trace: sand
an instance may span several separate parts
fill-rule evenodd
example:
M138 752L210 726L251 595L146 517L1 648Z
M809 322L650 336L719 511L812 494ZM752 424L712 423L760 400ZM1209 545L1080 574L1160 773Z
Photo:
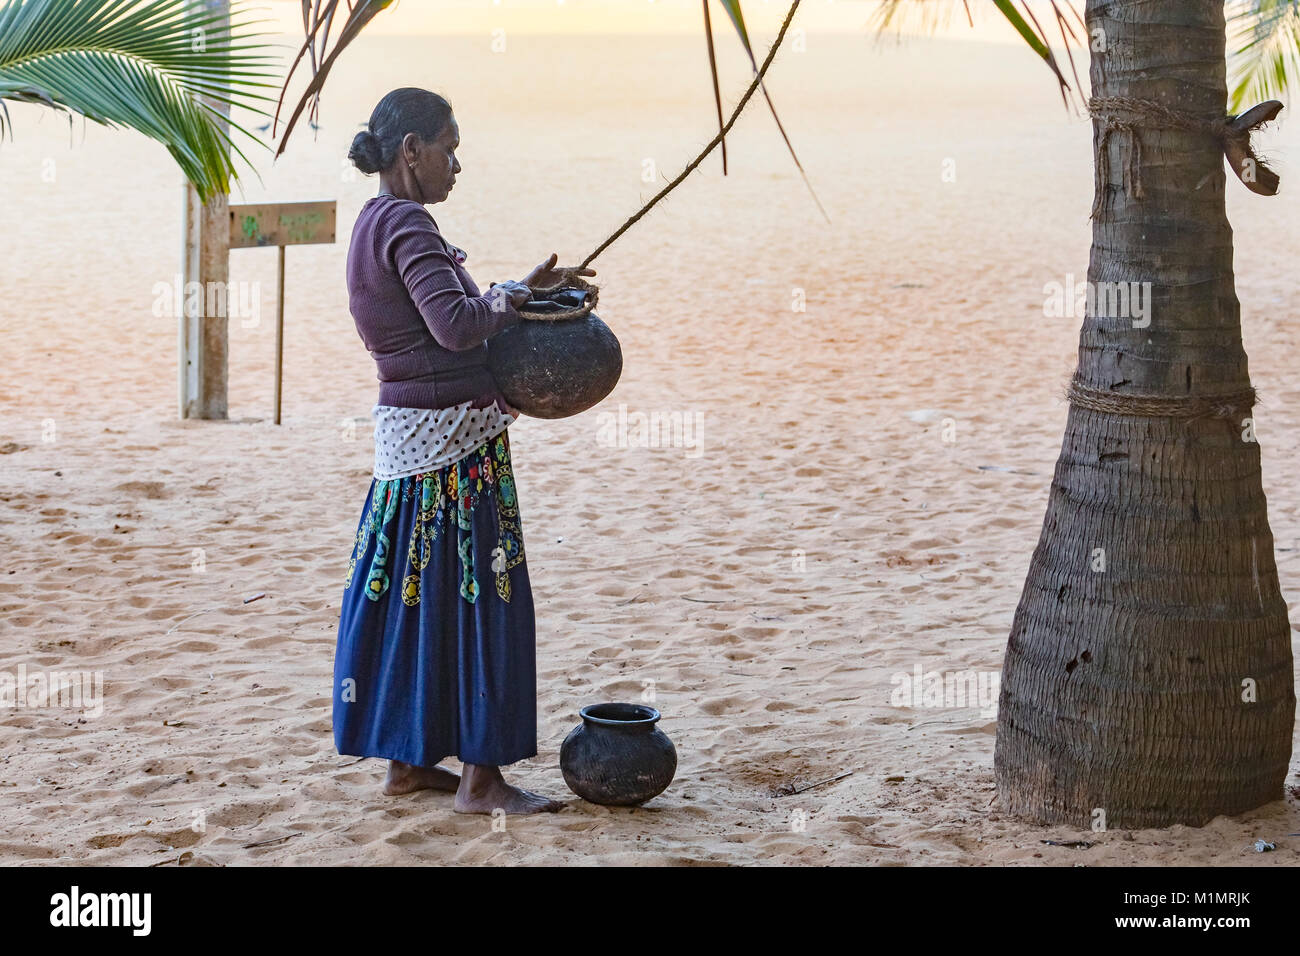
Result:
M539 757L513 768L512 780L570 801L559 815L507 821L452 814L449 794L381 795L383 763L335 754L330 725L331 664L343 576L370 473L374 371L347 314L342 267L349 224L375 182L349 176L340 159L357 123L387 88L413 82L444 90L458 111L465 171L451 202L432 211L480 284L521 275L552 251L576 261L657 188L640 177L651 159L662 183L711 136L711 103L699 37L617 39L582 45L564 74L552 70L553 43L515 37L505 57L477 38L370 40L337 70L319 138L305 135L237 201L339 198L340 243L289 250L284 424L270 424L275 254L254 249L232 255L232 280L261 283L259 323L231 322L230 423L175 420L175 320L152 312L154 283L172 281L177 258L180 183L162 150L133 135L102 130L15 107L18 141L0 148L0 200L9 234L0 305L0 669L101 671L106 698L98 718L52 708L11 710L0 721L0 861L111 864L1296 864L1300 836L1295 762L1284 801L1200 828L1097 833L1024 824L1000 814L992 789L993 715L978 707L895 706L895 674L996 670L1041 520L1066 413L1060 392L1073 366L1077 321L1043 317L1043 283L1086 273L1091 179L1088 123L1066 114L1042 65L1015 48L937 41L877 49L867 37L808 37L809 52L781 57L770 75L778 108L833 222L820 219L769 118L754 110L735 129L726 179L715 160L596 262L603 315L623 340L625 376L604 405L573 420L519 422L511 433L538 624ZM1262 402L1258 426L1284 593L1300 586L1299 388L1295 384L1294 190L1266 201L1230 184L1244 332ZM557 766L559 745L586 703L653 698L681 760L671 789L642 809L601 809L568 794ZM698 430L675 447L618 447L619 412L682 416ZM1298 137L1284 128L1267 141L1284 174ZM742 63L725 54L733 101L746 80ZM1043 841L1092 840L1084 850Z

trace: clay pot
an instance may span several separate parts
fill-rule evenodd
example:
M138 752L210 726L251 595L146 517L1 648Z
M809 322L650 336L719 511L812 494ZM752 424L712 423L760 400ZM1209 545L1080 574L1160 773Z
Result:
M561 747L560 764L565 782L575 794L592 803L610 806L633 806L642 804L663 792L672 781L677 767L677 755L671 740L655 726L661 715L656 709L641 704L605 703L585 707L579 712L583 722L567 736Z
M496 383L509 403L528 416L545 419L570 417L588 409L604 399L617 384L622 371L622 355L618 340L606 324L593 312L579 318L562 320L527 320L488 339L488 364Z

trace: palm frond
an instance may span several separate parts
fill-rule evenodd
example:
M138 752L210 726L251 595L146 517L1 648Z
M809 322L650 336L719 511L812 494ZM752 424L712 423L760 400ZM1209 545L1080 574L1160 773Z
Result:
M891 29L902 30L909 24L915 23L918 29L926 33L932 33L948 28L959 5L957 0L883 0L872 14L871 22L878 35L882 35ZM970 26L974 23L968 0L960 0L960 5Z
M1252 0L1252 2L1229 2L1228 7L1229 86L1231 109L1236 114L1252 103L1277 98L1300 79L1300 0Z
M722 104L713 37L711 19L709 11L709 0L702 0L707 51L718 122L720 131L724 126ZM720 143L723 176L727 175L727 151L724 137Z
M359 0L355 6L348 2L348 14L333 48L329 50L329 37L340 0L301 0L305 37L304 42L289 68L276 108L274 123L277 128L290 80L306 56L313 75L291 115L275 154L277 158L285 151L290 136L304 110L311 105L310 119L315 119L318 115L320 94L329 73L339 56L373 18L392 4L393 0Z
M331 50L329 38L340 0L301 0L305 39L290 67L278 103L274 121L277 127L291 79L304 60L310 65L312 77L290 116L275 153L277 158L285 151L290 136L304 111L310 106L309 118L315 119L318 113L320 94L329 73L338 57L373 18L392 4L393 0L359 0L354 7L349 0L347 17ZM754 71L758 72L758 63L750 42L739 0L719 0L734 24ZM766 87L762 86L762 91L789 151L819 209L826 215L783 127ZM721 127L721 100L713 48L712 32L707 6L705 1L705 28L719 121ZM726 169L725 146L723 141L724 173ZM791 0L797 8L801 0Z
M813 189L810 181L777 114L774 104L765 84L760 81L759 88L763 95L779 131L801 176L813 199L824 217L829 223L829 217ZM750 60L755 76L759 71L759 65L750 42L741 7L740 0L719 0L735 26L743 47ZM720 115L720 97L717 93L718 82L715 65L711 58L710 65ZM793 7L797 8L802 0L792 0ZM725 150L725 138L721 144Z
M255 104L275 99L257 90L277 88L274 57L257 52L270 46L249 28L257 21L235 21L201 0L11 0L0 7L0 100L34 102L82 116L109 127L134 129L164 145L204 200L228 189L237 172L231 151L252 166L226 129L228 125L257 141L256 136L229 120L215 104L236 106L264 116L269 114ZM13 124L6 108L0 135Z

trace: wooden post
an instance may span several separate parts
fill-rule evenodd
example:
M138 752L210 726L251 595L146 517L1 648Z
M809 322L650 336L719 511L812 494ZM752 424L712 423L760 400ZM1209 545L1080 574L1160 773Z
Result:
M197 190L188 182L184 186L182 277L182 313L178 318L178 412L180 418L227 419L228 315L208 315L208 301L228 303L229 259L229 194L216 195L205 204L200 202ZM230 0L203 0L209 11L225 15L221 25L209 29L230 31ZM229 104L206 96L204 100L228 118L222 123L228 132ZM208 296L215 283L220 285L221 294ZM197 283L198 294L190 296L191 283Z

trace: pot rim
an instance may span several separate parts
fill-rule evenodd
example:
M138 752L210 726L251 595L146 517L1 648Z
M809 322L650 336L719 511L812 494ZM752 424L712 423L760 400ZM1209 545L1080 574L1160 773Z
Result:
M629 728L652 725L661 719L661 713L656 709L647 705L615 702L607 702L598 704L589 705L580 709L580 716L584 721L605 726ZM629 719L624 719L600 716L592 712L607 707L622 707L631 708L638 712L641 716Z

